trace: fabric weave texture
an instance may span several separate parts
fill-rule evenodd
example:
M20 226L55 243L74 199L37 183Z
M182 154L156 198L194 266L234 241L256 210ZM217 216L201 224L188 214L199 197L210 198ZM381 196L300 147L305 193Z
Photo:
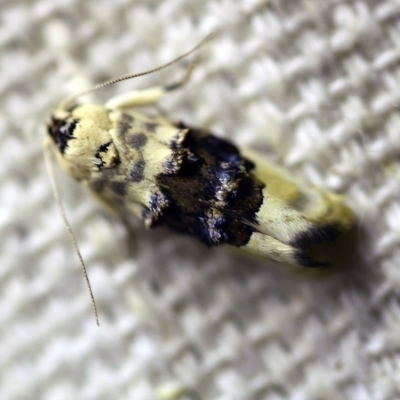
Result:
M0 212L0 400L126 399L307 400L333 399L386 400L400 399L400 89L400 0L288 0L204 1L180 0L150 1L4 0L0 2L0 85L1 185ZM91 194L60 171L56 171L66 211L87 265L100 316L100 329L96 326L83 276L55 203L43 160L41 143L45 133L44 123L50 112L64 96L113 76L151 68L171 59L195 45L205 34L218 27L219 35L191 58L166 70L108 88L91 96L88 101L103 102L113 94L173 82L181 77L192 59L197 64L189 84L161 102L160 107L170 118L206 128L238 144L254 147L296 175L345 195L357 214L359 237L345 269L322 278L284 271L273 262L252 260L223 249L208 250L191 239L162 230L146 231L139 226L128 229L119 219L107 213Z

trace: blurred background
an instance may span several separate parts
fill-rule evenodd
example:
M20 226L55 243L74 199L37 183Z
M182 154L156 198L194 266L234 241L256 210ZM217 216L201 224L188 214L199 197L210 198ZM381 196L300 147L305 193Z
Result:
M203 1L183 0L147 1L0 0L0 164L1 193L0 202L0 400L62 399L192 399L243 400L392 399L400 397L400 223L400 33L400 0L289 0ZM161 107L172 118L210 129L218 135L260 151L295 174L344 195L357 214L359 236L341 270L319 279L285 271L273 262L251 260L223 249L208 250L193 240L162 230L127 229L123 222L108 214L85 189L58 170L57 176L66 211L86 263L99 311L101 328L96 326L82 272L53 198L42 155L45 121L62 97L117 75L145 70L177 57L215 28L220 34L191 58L198 64L188 85L162 101ZM89 101L100 102L117 93L173 82L183 74L190 59L161 72L113 86L93 95Z

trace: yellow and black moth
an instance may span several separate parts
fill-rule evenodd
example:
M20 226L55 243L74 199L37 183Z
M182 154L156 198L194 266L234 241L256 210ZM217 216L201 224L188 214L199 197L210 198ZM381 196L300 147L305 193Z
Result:
M150 117L134 111L135 106L154 103L171 89L180 85L163 88L155 88L129 94L112 99L104 105L62 103L52 114L47 127L51 147L55 149L60 166L74 178L85 184L100 198L123 216L129 213L143 221L146 227L165 226L177 232L195 237L208 246L228 245L288 264L307 267L321 267L329 265L329 259L314 258L312 250L315 245L335 240L350 229L355 221L353 213L340 196L296 179L283 170L267 161L263 156L252 150L238 147L228 141L217 137L207 130L157 117Z

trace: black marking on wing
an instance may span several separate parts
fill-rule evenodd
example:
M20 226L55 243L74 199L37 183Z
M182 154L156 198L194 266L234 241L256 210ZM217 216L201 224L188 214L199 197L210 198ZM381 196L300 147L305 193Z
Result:
M126 113L122 113L122 120L127 123L132 124L134 120L134 117L130 114Z
M133 147L138 150L142 149L147 143L148 141L148 139L145 134L141 133L140 133L132 135L129 139L129 144Z
M144 208L142 213L143 219L147 228L150 228L156 225L159 221L160 216L162 216L165 210L170 206L169 199L162 194L156 193L150 197L150 201L148 207L149 208Z
M116 123L116 126L121 137L125 137L130 130L131 130L133 123L135 119L131 114L126 113L122 113L121 116L120 120ZM110 113L114 112L114 110L108 110L109 114Z
M118 130L121 136L124 137L125 137L132 127L132 123L124 120L120 120L122 121L119 121L117 127L118 125Z
M98 193L100 193L104 192L109 185L109 182L105 179L101 177L101 178L91 180L89 183L90 188L94 191Z
M146 130L152 133L155 133L159 124L154 122L145 122L144 125Z
M166 225L176 231L195 236L208 246L215 246L226 243L236 246L242 246L248 243L251 235L256 229L256 215L263 201L262 191L263 183L259 182L251 172L254 167L252 163L243 157L235 146L204 131L190 128L181 142L172 144L173 156L166 166L166 172L158 175L155 180L163 195L163 208L156 204L161 211L153 221L155 225ZM250 222L245 224L243 220Z
M112 191L116 194L120 196L125 196L127 192L126 185L126 183L117 181L118 182L110 182L110 187Z
M138 183L144 180L144 171L146 163L143 159L142 159L133 163L133 165L130 171L130 180L133 182Z
M339 227L335 223L330 225L320 226L315 226L300 233L295 238L291 243L293 246L301 248L306 247L310 245L329 241L333 241L339 237L340 233Z
M66 149L68 146L68 141L76 138L73 135L75 129L78 123L78 119L59 119L52 117L47 127L48 129L48 133L54 142L57 146L61 154L64 154Z

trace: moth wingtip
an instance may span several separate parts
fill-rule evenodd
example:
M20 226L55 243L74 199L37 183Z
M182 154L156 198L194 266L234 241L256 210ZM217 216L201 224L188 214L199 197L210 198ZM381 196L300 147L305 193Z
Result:
M296 235L295 239L291 243L296 247L301 248L320 243L325 242L332 242L336 240L340 235L340 227L336 224L331 224L323 226L314 226Z
M296 250L295 259L296 261L300 266L312 269L325 269L331 267L331 263L327 261L318 261L314 259L313 258L309 251L301 249Z

